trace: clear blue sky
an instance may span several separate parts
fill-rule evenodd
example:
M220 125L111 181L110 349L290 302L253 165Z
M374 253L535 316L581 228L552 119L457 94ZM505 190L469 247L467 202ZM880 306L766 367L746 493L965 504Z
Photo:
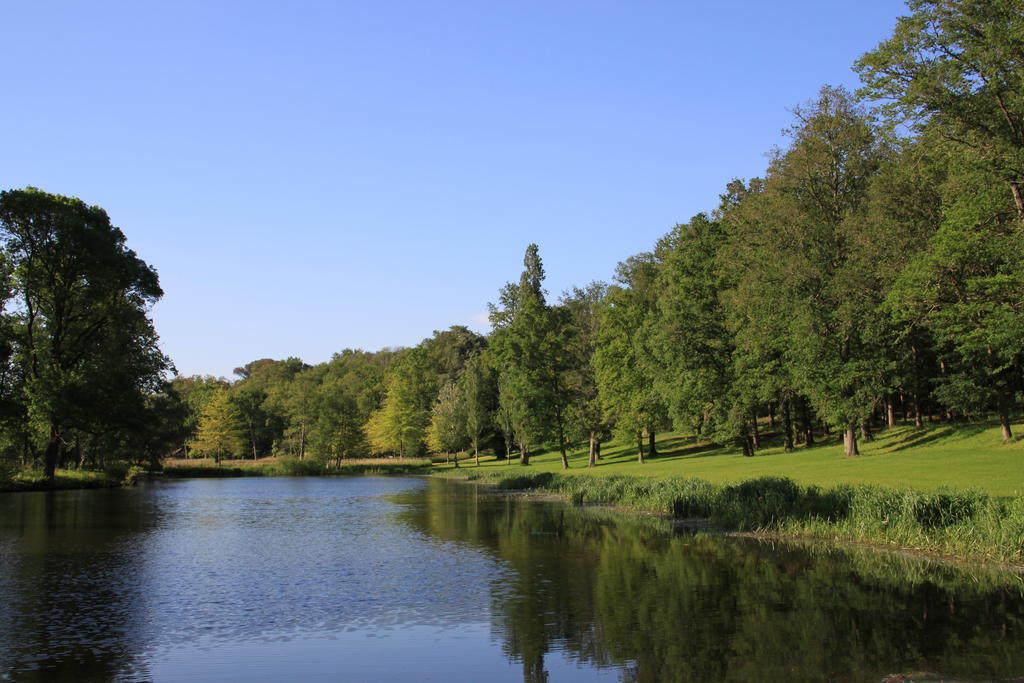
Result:
M490 0L282 2L34 2L6 3L0 21L0 56L5 66L0 111L0 189L34 186L103 206L141 257L157 268L166 295L152 313L165 350L183 374L231 375L232 368L258 358L297 356L315 364L341 349L410 345L456 323L487 330L482 315L504 282L517 279L526 245L539 243L552 299L568 287L611 278L618 261L650 247L676 223L715 206L727 180L761 174L794 106L812 98L824 83L856 87L851 61L889 35L904 5L893 0L761 2Z

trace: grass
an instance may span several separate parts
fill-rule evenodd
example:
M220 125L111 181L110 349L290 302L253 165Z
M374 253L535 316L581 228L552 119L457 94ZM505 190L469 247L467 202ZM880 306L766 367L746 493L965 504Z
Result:
M0 492L16 492L103 488L116 488L133 482L136 473L132 473L131 481L126 481L128 472L93 471L61 469L56 471L52 485L45 480L42 469L27 469L23 470L0 472Z
M300 460L292 458L265 458L258 460L225 460L218 464L211 459L169 459L164 462L163 476L173 478L259 476L307 476L426 473L430 465L429 459L397 458L376 458L344 460L338 465L311 458Z
M784 452L778 434L765 437L766 446L753 457L745 457L737 449L716 447L691 437L665 433L658 442L659 455L642 465L636 462L635 444L610 443L603 448L603 458L595 468L586 468L587 456L585 449L576 449L570 456L571 474L594 477L624 474L645 477L695 477L717 484L739 483L744 480L765 477L784 477L802 485L826 486L864 484L932 491L950 487L973 490L996 496L1024 496L1024 439L1002 445L998 425L941 425L915 429L910 426L900 426L877 433L875 441L860 444L862 456L849 458L844 456L837 436L810 448ZM467 477L469 472L562 472L558 452L548 451L532 456L529 468L520 466L517 459L510 461L482 458L479 468L470 460L462 460L458 470L442 463L433 465L432 473ZM1015 431L1024 433L1024 428L1017 424Z
M884 545L970 559L979 559L1024 565L1024 440L1002 444L998 426L962 425L958 426L897 427L876 435L875 441L862 444L862 456L846 458L837 439L825 440L818 446L786 453L778 442L778 435L769 436L765 447L754 457L678 435L665 435L658 443L659 456L639 465L632 445L610 444L596 468L586 468L586 452L573 452L569 471L562 470L557 451L532 455L530 467L488 457L479 467L466 461L458 470L442 464L433 465L432 473L492 482L507 490L538 490L557 494L572 502L612 504L682 518L705 518L723 529Z
M787 478L767 477L748 479L738 484L716 484L697 478L670 477L661 478L620 475L593 477L539 471L530 473L498 472L477 472L477 477L506 490L535 490L556 493L573 502L612 504L682 518L705 518L721 529L887 545L963 558L988 560L1024 565L1024 497L998 497L979 492L948 490L926 492L861 484L829 487L803 486Z

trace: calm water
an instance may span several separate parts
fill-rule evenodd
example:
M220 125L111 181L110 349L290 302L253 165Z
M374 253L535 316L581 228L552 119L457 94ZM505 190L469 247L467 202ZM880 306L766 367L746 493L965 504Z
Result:
M425 479L297 479L182 480L145 485L133 490L0 495L0 680L535 681L880 680L889 675L923 671L978 680L1024 675L1024 593L1017 577L938 566L890 555L793 546L676 531L660 520L486 494L473 486Z

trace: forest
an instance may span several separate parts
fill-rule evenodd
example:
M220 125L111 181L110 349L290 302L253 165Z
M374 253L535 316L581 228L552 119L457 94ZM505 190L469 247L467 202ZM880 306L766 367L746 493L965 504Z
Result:
M756 454L766 424L781 434L787 449L811 446L824 435L842 435L846 456L858 455L858 443L897 421L997 421L1007 442L1024 403L1024 13L1019 0L912 0L890 37L855 62L863 86L857 93L828 85L794 111L785 146L771 150L763 177L728 181L712 209L675 226L647 251L623 259L612 283L593 282L553 297L544 287L545 272L538 245L526 247L522 272L492 297L488 335L458 326L435 333L415 347L340 351L325 363L310 365L297 358L254 360L235 369L233 379L173 376L173 363L160 351L148 311L162 294L155 271L126 246L125 236L98 207L31 188L0 193L0 298L0 467L42 466L50 479L58 467L102 468L118 462L156 465L167 456L259 459L272 456L318 461L328 468L351 458L436 454L493 455L529 464L531 453L555 448L568 468L570 451L586 447L591 466L612 437L634 443L639 460L656 455L655 434L672 430Z

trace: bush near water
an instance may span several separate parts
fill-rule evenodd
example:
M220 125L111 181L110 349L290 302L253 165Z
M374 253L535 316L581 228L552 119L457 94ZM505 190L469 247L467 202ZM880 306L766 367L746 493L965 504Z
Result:
M772 533L883 544L945 554L1021 564L1024 560L1024 497L995 497L981 492L949 490L926 492L869 485L842 485L828 488L800 485L785 477L765 477L732 484L714 484L698 478L675 477L660 479L626 475L592 477L542 472L523 474L491 473L468 478L494 483L498 489L542 491L560 494L572 502L616 505L681 518L707 518L714 525L729 530Z

